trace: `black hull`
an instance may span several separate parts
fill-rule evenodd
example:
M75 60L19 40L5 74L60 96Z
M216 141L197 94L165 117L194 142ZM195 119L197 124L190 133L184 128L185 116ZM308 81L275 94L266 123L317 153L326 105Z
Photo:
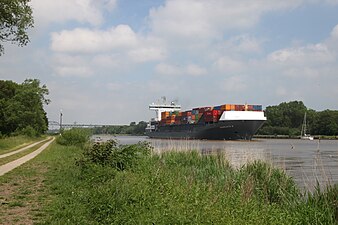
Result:
M220 140L251 140L252 137L263 124L266 121L262 120L233 120L229 121L221 121L216 123L208 124L193 124L171 125L161 126L157 127L155 131L148 131L147 134L150 138L178 139L197 139Z

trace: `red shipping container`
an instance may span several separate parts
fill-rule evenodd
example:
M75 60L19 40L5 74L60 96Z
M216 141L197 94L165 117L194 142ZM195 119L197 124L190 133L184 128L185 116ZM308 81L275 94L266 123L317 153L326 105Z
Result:
M204 115L207 116L212 116L213 114L213 112L211 111L208 111L204 112Z
M216 116L219 115L219 110L212 110L212 115Z

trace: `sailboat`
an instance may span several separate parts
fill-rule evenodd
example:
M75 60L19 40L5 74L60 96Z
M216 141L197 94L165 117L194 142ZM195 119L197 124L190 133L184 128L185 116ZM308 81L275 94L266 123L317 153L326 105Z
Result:
M306 111L305 113L302 126L301 132L301 136L300 138L304 140L314 140L314 137L306 133L307 126L306 117Z

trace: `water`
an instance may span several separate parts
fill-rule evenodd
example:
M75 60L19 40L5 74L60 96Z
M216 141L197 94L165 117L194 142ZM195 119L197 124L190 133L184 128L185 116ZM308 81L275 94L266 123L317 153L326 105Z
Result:
M212 154L218 152L224 152L228 160L234 167L239 168L245 164L257 160L261 160L273 164L274 166L282 169L292 176L301 189L313 191L318 180L321 187L325 187L328 184L333 184L338 183L338 140L313 140L315 141L296 139L255 139L251 141L218 141L196 140L172 140L152 139L142 136L100 136L103 141L114 138L118 140L120 144L133 144L142 141L147 141L151 143L155 151L160 152L171 150L173 149L183 151L194 149L199 151L203 154Z

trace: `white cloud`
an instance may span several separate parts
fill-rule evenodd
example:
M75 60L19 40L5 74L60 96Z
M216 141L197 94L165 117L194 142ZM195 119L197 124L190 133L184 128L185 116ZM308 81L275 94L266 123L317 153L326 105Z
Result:
M232 52L249 53L254 52L252 53L257 53L261 51L261 41L260 41L253 37L248 35L240 35L232 37L225 41L223 48L225 48L227 52L231 51Z
M171 75L176 76L180 75L195 76L199 76L207 74L207 70L201 66L195 64L181 65L174 65L166 63L161 63L155 66L155 72L162 75Z
M92 61L93 66L97 68L102 68L109 69L116 68L124 64L123 63L123 62L119 56L120 55L99 54L101 55L97 55L93 56Z
M245 88L246 90L248 86L247 83L247 78L243 76L233 76L226 78L223 82L219 83L221 84L220 89L229 93L232 93L245 92Z
M207 70L204 68L198 65L194 64L189 64L186 68L185 70L188 75L197 76L203 75L207 74Z
M222 38L223 32L230 29L240 30L250 28L258 22L262 14L268 12L276 10L281 10L293 8L299 6L302 1L300 0L292 0L280 1L276 0L256 1L250 1L214 0L210 1L198 0L173 0L169 1L166 1L165 5L157 8L153 8L150 12L149 19L151 28L155 35L157 35L168 38L189 39L189 40L214 39Z
M86 53L105 52L110 51L117 48L130 48L135 47L138 43L137 37L131 28L127 25L118 25L117 27L113 27L107 31L99 30L94 30L82 28L77 28L73 30L69 31L65 30L58 33L52 33L52 42L51 46L52 50L58 52L81 53Z
M155 61L164 59L166 54L164 50L160 48L156 47L152 47L148 46L150 47L142 47L131 50L128 54L131 59L136 62L142 62L151 61Z
M273 52L268 55L268 61L276 63L288 64L289 65L298 66L311 65L334 62L335 61L335 57L330 51L326 45L322 43L312 45L308 45L304 47L291 48L283 49Z
M127 25L119 25L106 30L91 29L89 28L77 28L73 30L66 30L56 33L55 31L51 36L51 49L57 54L72 57L76 56L77 58L86 60L85 67L91 67L92 69L84 75L88 76L90 71L99 70L103 68L108 69L114 69L131 67L132 64L137 63L143 63L151 61L157 61L165 59L167 55L166 49L158 38L144 37L141 35L136 33ZM63 68L64 64L68 63L63 60L59 60L56 66L64 69L60 70L56 70L58 74L65 76L65 74L72 74L69 72L76 72L81 73L80 69L77 65L67 67L67 70ZM69 68L73 67L74 71Z
M113 91L119 91L123 89L124 87L122 84L118 83L110 83L112 82L109 83L106 85L108 89L108 90Z
M38 25L47 25L50 23L63 23L69 21L76 21L82 23L86 23L97 26L103 23L103 17L102 13L103 9L107 9L112 10L116 7L116 0L59 0L55 1L41 0L32 0L31 4L32 6L35 20Z
M84 66L60 66L56 68L56 71L58 75L66 77L67 76L84 77L88 77L92 75L93 73L93 72L90 67Z
M227 56L223 56L216 61L215 64L217 70L223 73L237 73L243 71L246 67L246 66L243 61L233 59Z
M75 77L88 77L92 75L93 74L93 70L89 64L88 59L78 56L72 56L65 54L58 54L54 56L53 60L54 70L57 75L64 77L74 76Z
M182 74L183 70L178 66L172 65L165 63L161 63L157 65L156 64L155 71L158 73L164 75L178 75Z

